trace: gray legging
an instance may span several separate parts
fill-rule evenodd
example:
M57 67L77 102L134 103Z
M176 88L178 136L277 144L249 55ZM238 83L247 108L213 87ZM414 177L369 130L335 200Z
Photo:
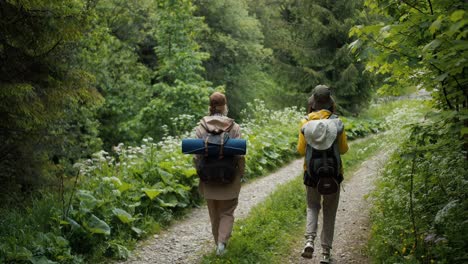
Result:
M334 233L335 219L338 205L339 202L340 188L338 189L337 193L329 195L323 195L319 194L317 188L310 187L306 186L307 202L307 217L306 232L305 234L306 238L312 237L315 238L317 234L318 220L318 216L321 208L323 207L323 226L320 238L321 238L321 244L323 248L328 250L332 248L333 239ZM322 206L321 205L322 196L323 197Z

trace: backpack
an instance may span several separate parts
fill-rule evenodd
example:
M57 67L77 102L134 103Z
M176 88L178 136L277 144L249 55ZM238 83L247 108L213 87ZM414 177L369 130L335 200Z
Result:
M198 163L196 167L197 173L201 181L207 184L216 185L223 185L232 183L236 175L237 171L237 162L238 160L236 156L223 156L223 149L225 144L229 139L229 134L223 131L218 134L213 133L209 133L203 138L205 142L205 154ZM219 152L216 156L208 155L208 147L211 145L215 145L219 148Z
M309 144L307 144L306 151L306 170L304 173L304 184L311 187L317 187L319 194L326 195L336 193L343 178L340 172L340 167L341 161L338 153L336 137L329 149L321 150L316 149ZM331 115L329 119L336 119L337 115Z

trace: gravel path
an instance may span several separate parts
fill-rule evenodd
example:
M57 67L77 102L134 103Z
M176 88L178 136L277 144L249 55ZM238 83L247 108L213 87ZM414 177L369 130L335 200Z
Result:
M352 178L344 184L345 191L341 193L336 222L334 248L332 252L333 263L370 263L363 251L369 231L368 214L369 205L363 197L373 189L373 180L377 177L378 171L384 164L388 156L387 152L383 151L362 164L359 170L355 172ZM198 263L202 256L214 248L209 219L206 206L202 206L191 211L186 217L158 235L141 243L130 259L124 263L140 264L145 263L171 264L188 263ZM294 161L272 174L243 185L239 199L239 205L235 212L236 219L241 219L246 217L252 207L261 202L276 189L279 184L283 184L291 180L302 172L302 158ZM315 242L316 252L313 259L303 259L300 255L302 248L302 242L296 246L286 262L293 263L318 263L320 254L319 236ZM319 235L321 226L321 218L319 220Z
M351 179L344 184L345 191L340 193L340 201L337 214L335 226L335 233L332 254L332 263L355 263L364 264L370 262L364 251L368 239L369 229L368 212L369 214L369 205L364 196L370 192L374 186L373 182L378 175L379 170L382 168L389 155L388 151L381 151L381 152L365 162L361 165L360 169L356 171ZM304 240L297 245L286 262L303 264L310 263L319 263L321 254L320 249L320 236L318 236L315 242L315 250L313 259L305 259L300 256ZM322 220L320 215L318 235L320 234Z
M210 223L206 206L192 210L184 219L178 222L162 233L154 236L154 239L149 239L143 242L134 253L134 256L127 261L122 263L136 263L140 264L145 263L171 264L186 263L197 263L203 254L214 249L214 244L211 232ZM294 161L270 175L255 180L242 186L239 199L239 204L235 212L236 219L245 218L252 207L261 202L270 194L274 191L279 184L285 183L291 180L302 172L302 168L303 158Z

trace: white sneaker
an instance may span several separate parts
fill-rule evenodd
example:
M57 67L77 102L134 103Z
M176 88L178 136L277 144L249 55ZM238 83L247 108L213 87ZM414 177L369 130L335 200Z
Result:
M313 242L314 241L307 240L303 250L301 254L302 257L311 259L314 251Z
M330 262L330 254L328 253L322 253L322 258L320 262L322 264L329 264Z
M225 245L226 244L219 242L221 243L218 243L216 250L216 255L220 256L224 254L226 252Z

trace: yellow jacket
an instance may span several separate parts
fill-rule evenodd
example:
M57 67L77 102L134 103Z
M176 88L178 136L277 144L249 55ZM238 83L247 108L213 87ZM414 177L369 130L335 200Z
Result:
M308 121L322 119L326 119L332 114L330 111L326 110L321 110L316 112L312 112L308 115L308 119L305 118L301 120L300 126L299 129L299 135L297 147L297 150L301 156L305 156L306 148L307 144L304 136L301 131L303 125L307 123ZM346 134L344 129L342 133L338 135L338 146L340 154L340 155L344 154L348 151L349 147L348 147ZM343 167L340 168L341 172L342 174L343 172ZM306 168L306 166L304 162L304 171Z

